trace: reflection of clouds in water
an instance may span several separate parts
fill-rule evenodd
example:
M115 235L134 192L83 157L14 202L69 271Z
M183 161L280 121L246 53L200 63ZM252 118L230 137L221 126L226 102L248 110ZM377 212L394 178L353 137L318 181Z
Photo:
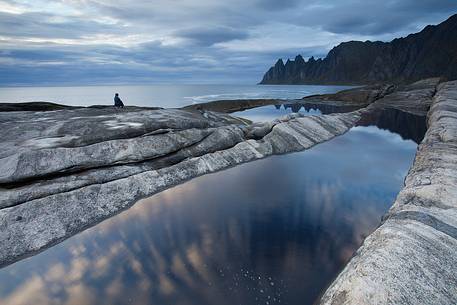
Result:
M65 279L65 285L62 285L63 274L60 274L62 266L54 265L45 277L35 274L30 277L7 297L3 299L0 298L1 304L7 305L54 304L76 305L95 304L97 303L94 292L91 288L80 282L70 282ZM65 298L62 298L58 295L65 295ZM56 271L58 273L51 274Z
M68 296L65 305L88 305L95 304L99 301L96 298L94 293L91 288L81 283L80 283L73 285L69 286L66 290Z
M66 274L64 278L66 282L71 282L80 281L87 270L90 264L89 260L83 257L77 257L79 258L74 258L71 262L70 271Z
M79 298L80 302L96 304L150 303L165 304L188 303L191 299L193 304L232 304L237 300L275 304L299 299L310 304L314 297L302 294L325 287L350 257L366 235L379 223L380 217L389 206L401 184L392 181L392 173L398 174L398 165L403 169L403 178L415 150L401 142L397 145L389 145L384 132L364 132L362 128L305 152L273 157L246 164L221 172L200 177L141 201L128 210L36 256L7 267L0 272L0 304L26 304L33 299L35 304L46 303L70 304ZM394 155L398 160L387 160Z
M383 138L383 141L388 142L395 144L401 144L401 146L405 146L407 145L411 147L416 147L416 144L411 140L405 140L398 134L392 132L386 129L381 129L375 126L356 126L352 128L351 127L351 131L356 132L368 133Z
M45 291L45 284L43 280L39 275L33 275L28 279L5 299L0 299L2 304L9 305L26 305L34 303L37 304L53 304Z

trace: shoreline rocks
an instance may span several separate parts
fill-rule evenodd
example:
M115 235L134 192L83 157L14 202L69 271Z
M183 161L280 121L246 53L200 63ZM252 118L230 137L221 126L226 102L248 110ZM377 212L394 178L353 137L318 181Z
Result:
M0 103L0 112L25 111L45 111L66 110L86 108L99 109L106 109L113 108L113 106L105 105L94 105L86 107L80 106L72 106L59 104L51 102L39 101L34 102L9 103ZM150 110L163 109L159 107L145 107L131 106L127 106L126 109L130 110L134 109L141 110Z
M171 109L140 111L115 112L104 110L75 109L41 113L12 112L7 116L0 113L0 124L4 125L0 171L0 242L0 266L4 266L45 249L127 208L140 199L198 176L269 156L303 150L348 131L360 118L362 111L356 111L351 113L304 117L300 114L292 114L270 122L247 125L242 120L220 113ZM12 121L11 115L16 116Z
M322 297L321 304L343 304L457 304L457 228L457 81L439 84L428 115L428 129L425 137L418 149L414 163L405 180L405 186L398 195L395 202L376 231L369 235L351 260Z
M118 111L112 108L83 108L41 112L18 112L0 113L2 140L0 144L0 158L9 162L0 162L0 268L41 251L128 208L140 199L146 197L193 178L272 155L304 150L344 133L357 124L363 124L362 117L390 108L399 109L414 114L425 114L432 105L428 115L429 128L416 156L416 160L405 181L406 185L380 227L366 241L322 298L322 304L415 304L456 303L457 291L445 283L456 282L457 220L456 216L457 154L457 82L438 84L438 80L427 80L407 86L398 86L379 94L366 88L357 92L345 92L331 96L312 96L314 103L329 106L347 107L347 101L356 96L353 104L364 108L350 112L316 116L305 116L295 113L264 123L254 123L219 112L208 111L207 107L180 109L129 109ZM220 106L228 112L238 107L258 105L250 102L235 106L229 104Z

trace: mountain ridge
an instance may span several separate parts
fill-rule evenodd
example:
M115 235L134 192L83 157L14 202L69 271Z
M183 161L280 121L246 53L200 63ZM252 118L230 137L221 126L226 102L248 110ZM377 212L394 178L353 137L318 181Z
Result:
M447 80L457 80L457 13L438 25L427 25L421 32L410 34L406 37L396 38L389 42L375 41L354 41L343 42L331 49L325 58L315 59L312 55L306 62L301 55L297 55L294 60L288 59L285 65L282 59L278 59L275 65L266 72L260 84L351 84L355 85L382 82L393 82L400 83L411 82L430 77L441 77Z

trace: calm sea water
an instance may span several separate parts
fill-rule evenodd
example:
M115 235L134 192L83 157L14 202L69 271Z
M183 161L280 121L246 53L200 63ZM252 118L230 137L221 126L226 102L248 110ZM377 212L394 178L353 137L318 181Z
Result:
M354 128L344 135L303 152L272 157L197 178L143 200L124 212L97 225L35 256L18 262L0 270L0 304L10 305L27 304L153 304L161 305L312 304L319 296L348 261L365 237L374 230L393 201L413 160L417 144L407 139L416 135L405 128L411 118L389 113L376 119L399 134L373 126Z
M118 92L126 105L172 107L180 107L194 103L199 103L216 100L229 99L279 98L284 99L297 99L308 95L326 93L333 93L350 87L342 86L280 85L160 85L129 85L127 86L91 86L69 87L0 87L0 102L15 102L48 101L69 105L78 105L85 106L97 104L112 105L114 93Z

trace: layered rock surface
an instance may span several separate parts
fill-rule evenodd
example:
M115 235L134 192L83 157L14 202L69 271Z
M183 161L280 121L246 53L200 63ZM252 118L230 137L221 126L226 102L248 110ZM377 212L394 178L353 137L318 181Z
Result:
M318 109L325 114L339 112L349 112L366 107L372 103L374 108L392 108L418 115L426 115L431 103L431 100L436 91L436 87L441 80L438 78L429 78L406 85L380 84L354 88L340 91L332 94L324 94L307 96L296 100L266 99L224 100L213 101L205 103L190 105L183 108L184 110L215 111L223 113L232 113L263 106L274 105L282 105L288 108L292 108Z
M364 125L364 119L376 117L381 109L400 109L412 114L425 114L432 105L428 115L429 128L405 182L405 186L381 226L371 235L322 298L322 304L457 304L456 278L457 224L457 81L438 85L438 79L430 79L407 86L359 88L333 95L310 97L314 103L323 105L356 106L365 108L353 112L319 116L289 115L270 122L249 124L244 120L221 113L209 112L205 107L182 109L128 109L121 111L113 109L83 108L42 112L18 112L0 113L1 136L0 151L0 266L4 266L48 247L127 208L140 199L195 177L268 156L302 150L342 134L356 124ZM410 118L407 113L404 117L391 117L398 122ZM408 137L415 138L414 131L408 131ZM229 111L234 107L227 104Z
M360 87L345 90L332 94L314 95L305 97L297 103L308 105L312 104L318 107L334 106L332 107L368 107L371 109L385 109L392 108L416 115L425 116L428 111L440 80L439 78L429 78L406 85L395 85L389 84Z
M362 111L343 114L304 117L299 114L293 114L270 122L247 125L244 121L224 114L205 111L171 109L153 110L134 110L94 109L78 109L42 112L16 112L0 113L1 135L3 140L0 145L0 229L0 266L11 263L25 256L35 253L125 209L141 198L148 196L197 176L268 156L302 150L346 132L360 119Z
M457 229L457 81L440 84L428 115L428 129L424 139L419 147L414 163L405 180L405 185L380 227L365 240L362 246L323 296L321 304L338 305L345 304L457 304Z

